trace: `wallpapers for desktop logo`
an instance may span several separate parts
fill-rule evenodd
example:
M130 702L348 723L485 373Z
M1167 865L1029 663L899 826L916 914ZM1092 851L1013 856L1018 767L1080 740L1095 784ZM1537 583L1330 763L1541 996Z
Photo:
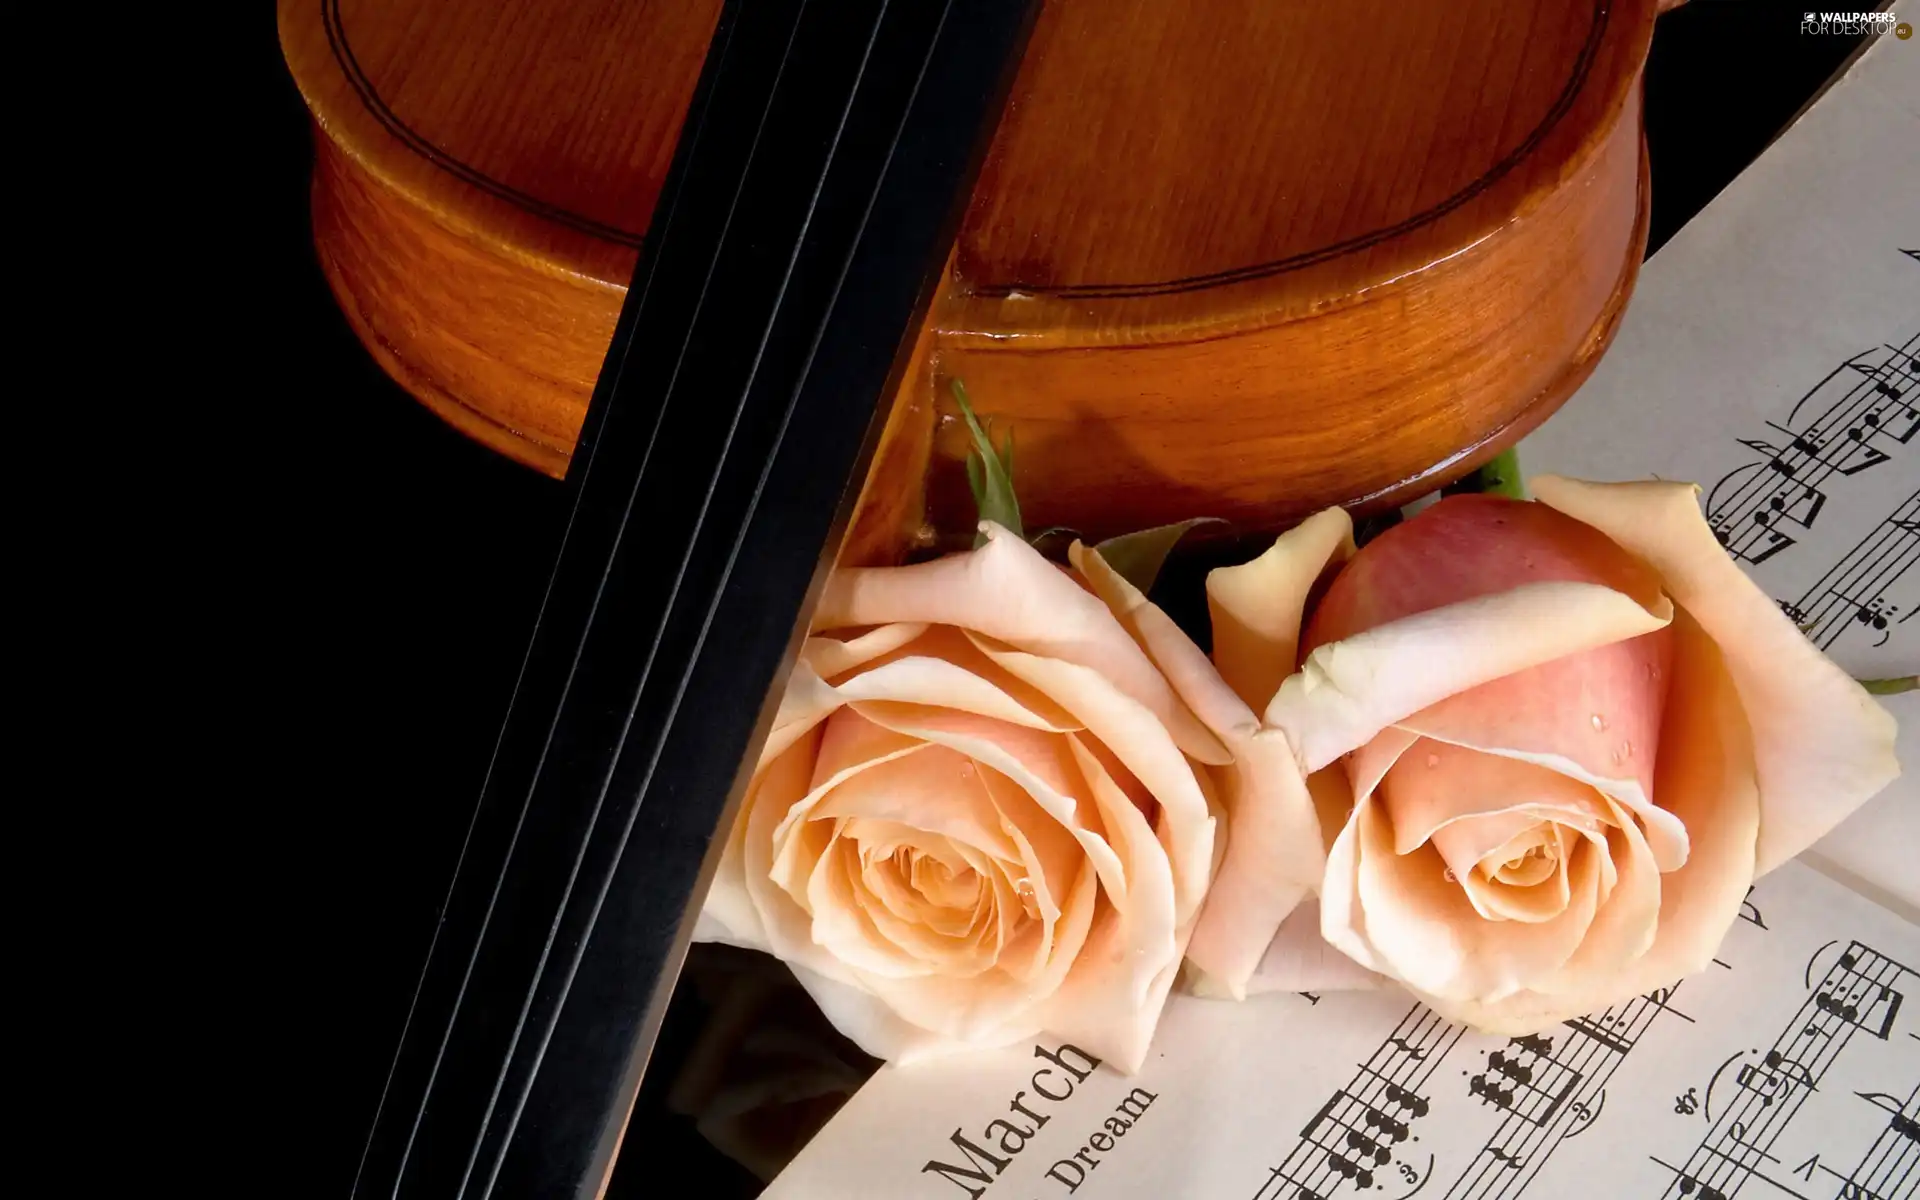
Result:
M1803 13L1800 30L1802 34L1859 36L1892 34L1903 41L1912 37L1912 25L1899 20L1893 12L1822 12L1808 11Z

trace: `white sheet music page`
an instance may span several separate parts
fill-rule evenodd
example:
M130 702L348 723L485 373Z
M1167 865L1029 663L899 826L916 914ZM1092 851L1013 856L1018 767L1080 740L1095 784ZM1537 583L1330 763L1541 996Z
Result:
M993 1053L882 1070L764 1194L772 1200L1404 1200L1417 1195L1446 1200L1786 1197L1912 1200L1920 1179L1920 929L1808 868L1789 863L1756 887L1714 965L1702 976L1525 1038L1486 1037L1445 1022L1398 990L1316 996L1272 995L1238 1004L1179 996L1170 1003L1146 1066L1129 1079L1054 1039Z
M1442 1021L1401 991L1265 997L1242 1004L1174 997L1143 1071L1129 1079L1054 1040L878 1073L765 1194L775 1200L1409 1200L1617 1199L1911 1200L1920 1194L1920 897L1909 859L1920 839L1920 702L1894 697L1909 775L1815 849L1822 873L1792 862L1759 882L1711 968L1670 988L1520 1039L1478 1035ZM1920 670L1920 383L1920 50L1884 38L1748 171L1647 264L1614 346L1577 397L1522 448L1523 467L1600 479L1694 479L1730 552L1844 667L1865 678Z
M1882 37L1773 146L1647 263L1613 345L1579 393L1520 448L1523 470L1599 479L1657 477L1697 482L1710 519L1742 566L1843 666L1864 679L1920 672L1920 349L1920 47ZM1898 754L1908 773L1816 849L1815 856L1920 918L1920 876L1908 864L1920 825L1920 693L1888 699L1902 727Z

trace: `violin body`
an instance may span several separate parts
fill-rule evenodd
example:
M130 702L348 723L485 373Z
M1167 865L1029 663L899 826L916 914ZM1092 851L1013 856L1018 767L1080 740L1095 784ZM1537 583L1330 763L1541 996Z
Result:
M1610 341L1644 252L1647 188L1638 91L1656 0L1047 0L893 408L844 554L875 562L969 529L971 511L949 381L961 379L980 414L1015 438L1017 483L1028 524L1104 535L1193 516L1223 517L1241 532L1279 528L1318 507L1395 504L1467 472L1545 419L1579 385ZM449 422L498 450L556 476L564 471L719 10L718 0L281 0L282 48L318 124L312 213L320 262L352 325L385 369Z

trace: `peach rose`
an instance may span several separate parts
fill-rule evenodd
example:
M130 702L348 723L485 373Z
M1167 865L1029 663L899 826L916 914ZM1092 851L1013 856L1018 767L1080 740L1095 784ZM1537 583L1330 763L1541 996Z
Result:
M1342 567L1311 615L1304 661L1266 708L1266 724L1284 733L1340 824L1321 889L1321 934L1362 966L1401 981L1444 1015L1494 1032L1526 1032L1661 986L1706 966L1755 878L1798 853L1896 776L1893 718L1819 652L1728 558L1701 517L1692 486L1662 483L1595 484L1543 477L1534 504L1481 495L1446 499L1377 538ZM1344 552L1321 540L1327 556L1295 563L1309 579Z
M1232 697L1200 652L1097 555L1075 547L1073 572L1052 565L1008 531L988 524L981 549L914 566L836 571L828 586L728 842L696 936L770 951L787 962L839 1029L882 1058L912 1057L959 1045L1002 1045L1047 1031L1127 1070L1138 1067L1201 914L1224 838L1224 794L1258 786L1234 774L1224 741L1201 717Z

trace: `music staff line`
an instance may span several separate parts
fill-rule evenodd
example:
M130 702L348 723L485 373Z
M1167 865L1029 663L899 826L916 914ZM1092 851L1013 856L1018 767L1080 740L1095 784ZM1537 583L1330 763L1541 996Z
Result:
M1362 1189L1373 1188L1376 1175L1395 1165L1406 1184L1423 1184L1426 1172L1416 1170L1410 1161L1397 1161L1395 1149L1411 1140L1411 1125L1429 1111L1430 1099L1420 1091L1466 1030L1445 1021L1423 1005L1415 1004L1356 1072L1345 1087L1335 1092L1302 1130L1297 1144L1256 1193L1255 1200L1330 1200L1348 1182Z
M1857 941L1850 943L1759 1062L1742 1065L1735 1078L1735 1094L1682 1167L1652 1158L1674 1176L1660 1196L1665 1200L1731 1200L1755 1177L1790 1195L1803 1195L1765 1168L1783 1165L1772 1151L1778 1139L1857 1032L1885 1041L1906 996L1893 985L1914 975L1912 969ZM1848 1200L1911 1200L1912 1188L1881 1194L1851 1175L1841 1181L1840 1196ZM1901 1182L1911 1173L1902 1167Z
M1838 1182L1837 1200L1865 1200L1882 1197L1892 1200L1911 1200L1920 1188L1920 1176L1915 1176L1915 1168L1920 1165L1920 1085L1916 1085L1904 1102L1892 1106L1889 1120L1852 1170L1845 1177L1815 1162L1816 1168L1834 1176ZM1862 1099L1884 1109L1893 1098L1857 1094Z
M1898 346L1887 344L1848 359L1801 397L1790 412L1786 424L1765 423L1784 442L1742 438L1740 444L1764 456L1723 476L1709 492L1705 511L1716 536L1735 558L1754 564L1762 563L1798 543L1783 526L1812 530L1829 496L1821 489L1837 476L1853 476L1887 462L1920 433L1920 412L1913 389L1920 380L1920 331ZM1822 398L1837 391L1838 395L1819 408Z
M1905 612L1889 599L1893 589L1920 561L1920 490L1915 491L1794 602L1782 604L1782 608L1822 650L1828 649L1842 634L1857 627L1881 633L1881 645L1891 636L1891 627L1911 619L1916 608L1910 604Z
M1468 1079L1468 1096L1502 1110L1501 1122L1447 1192L1444 1200L1499 1200L1523 1191L1561 1142L1581 1131L1599 1115L1607 1081L1657 1017L1668 1012L1691 1021L1669 1005L1677 985L1561 1025L1568 1032L1507 1039L1506 1046L1486 1051L1486 1069ZM1253 1200L1331 1200L1348 1186L1370 1190L1397 1168L1397 1180L1417 1192L1431 1182L1432 1155L1423 1169L1406 1156L1415 1123L1427 1114L1432 1099L1421 1091L1466 1031L1416 1004L1358 1069L1348 1085L1334 1093L1302 1130L1294 1148L1264 1181Z
M1446 1195L1444 1200L1500 1200L1523 1193L1561 1143L1583 1131L1599 1115L1608 1081L1658 1016L1669 1013L1690 1020L1669 1004L1678 984L1593 1015L1565 1022L1564 1027L1584 1037L1575 1050L1551 1059L1566 1075L1565 1091L1548 1111L1535 1117L1523 1111L1509 1112Z

